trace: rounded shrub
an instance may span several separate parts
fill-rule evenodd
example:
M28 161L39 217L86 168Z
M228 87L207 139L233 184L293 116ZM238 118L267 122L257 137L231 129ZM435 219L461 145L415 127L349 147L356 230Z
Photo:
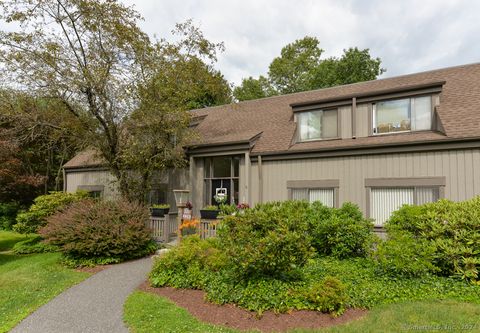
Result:
M72 204L65 209L49 217L46 225L38 231L47 243L58 246L67 257L75 259L91 259L97 262L116 262L127 259L142 257L154 251L156 247L152 239L150 230L145 226L149 216L148 209L141 205L125 201L106 201L90 199L86 199Z
M426 242L435 249L431 263L438 268L441 275L449 276L454 275L466 280L480 280L480 250L478 244L480 244L480 197L461 202L453 202L446 199L416 207L412 206L404 206L397 210L387 222L386 227L389 237L394 237L398 233L405 232L409 233L415 238Z
M34 202L29 209L25 212L17 214L16 223L13 227L14 230L20 233L36 233L38 229L46 224L46 219L50 216L66 207L70 204L86 198L88 197L88 193L84 191L78 191L74 193L56 192L51 192L46 195L41 195L34 199Z
M225 217L218 230L218 235L221 246L234 270L237 275L242 278L262 277L291 278L314 254L308 234L308 226L305 215L309 207L309 203L303 202L287 201L287 202L258 205L253 209L246 210L243 215Z
M308 216L309 226L309 232L311 236L313 246L320 255L331 256L342 259L352 257L364 257L370 252L374 238L373 231L373 224L371 220L364 218L362 213L357 205L350 203L345 203L340 209L330 208L323 205L319 202L312 203Z

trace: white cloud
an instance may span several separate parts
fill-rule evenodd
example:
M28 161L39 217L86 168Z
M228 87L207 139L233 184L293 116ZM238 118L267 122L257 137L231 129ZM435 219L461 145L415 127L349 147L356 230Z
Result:
M265 74L272 59L277 56L284 45L306 35L319 37L326 56L340 56L343 49L353 46L370 49L372 55L380 57L387 71L384 77L479 61L480 48L478 42L480 2L455 0L368 0L346 0L342 1L326 0L299 0L295 1L279 0L211 0L207 1L189 0L120 0L127 4L133 5L146 19L140 24L147 33L161 37L169 37L175 23L191 18L199 25L209 39L213 41L224 41L227 50L219 58L217 66L229 81L239 84L243 77ZM6 26L0 22L0 29Z

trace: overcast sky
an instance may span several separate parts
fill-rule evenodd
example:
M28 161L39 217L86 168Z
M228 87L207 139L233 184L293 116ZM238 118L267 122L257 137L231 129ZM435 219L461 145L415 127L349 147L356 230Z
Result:
M391 76L480 61L480 1L440 0L357 0L344 1L334 0L189 0L121 0L128 4L134 4L136 9L144 16L143 28L148 34L167 37L175 24L191 17L211 41L224 41L226 50L220 57L217 66L229 81L239 83L243 77L265 74L272 59L277 56L284 45L306 35L318 37L325 52L324 56L340 56L343 49L354 46L371 49L371 55L382 58L383 67L388 70L383 76Z

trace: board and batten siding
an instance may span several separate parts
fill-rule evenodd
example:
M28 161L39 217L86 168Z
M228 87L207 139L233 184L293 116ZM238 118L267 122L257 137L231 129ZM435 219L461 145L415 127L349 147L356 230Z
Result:
M79 186L90 186L103 185L104 189L103 196L106 198L116 198L118 195L118 188L115 177L107 170L100 170L70 171L66 170L66 189L65 187L66 192L74 192L78 190Z
M349 201L358 204L364 213L367 213L365 178L381 178L426 177L442 176L446 177L445 198L457 201L465 200L480 194L480 149L465 149L460 150L408 153L396 153L376 155L319 158L292 160L266 161L262 163L263 202L288 200L287 181L296 180L316 180L339 179L339 204ZM252 165L252 181L253 204L259 202L259 194L258 162Z

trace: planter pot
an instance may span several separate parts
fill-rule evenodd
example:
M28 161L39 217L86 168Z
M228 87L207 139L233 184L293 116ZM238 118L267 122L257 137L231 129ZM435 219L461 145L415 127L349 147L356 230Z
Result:
M186 236L193 235L197 234L197 229L193 227L188 227L190 228L183 228L181 232L182 236Z
M167 215L169 212L169 208L150 208L151 216L156 217L164 217L166 213Z
M202 219L217 219L218 215L220 211L218 210L200 210L200 214Z

